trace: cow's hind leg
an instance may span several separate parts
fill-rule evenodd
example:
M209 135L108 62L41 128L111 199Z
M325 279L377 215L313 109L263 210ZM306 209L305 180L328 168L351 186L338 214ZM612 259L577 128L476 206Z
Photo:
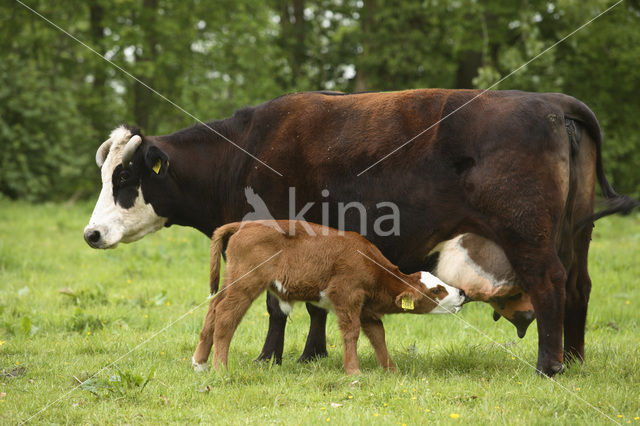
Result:
M306 307L310 317L310 326L304 350L297 362L308 362L315 359L328 356L328 353L326 349L326 327L327 311L321 308L315 306L309 303L306 303Z
M575 259L567 284L564 325L564 353L566 362L574 360L580 361L584 361L584 342L587 311L591 288L591 281L588 272L587 261L588 263L588 249L590 241L591 231L591 226L587 225L588 229L580 233L576 242Z
M261 352L255 361L269 361L273 358L275 363L279 365L282 363L282 356L284 344L284 339L287 316L280 308L278 299L270 293L267 293L266 301L267 311L269 315L269 322L267 335Z

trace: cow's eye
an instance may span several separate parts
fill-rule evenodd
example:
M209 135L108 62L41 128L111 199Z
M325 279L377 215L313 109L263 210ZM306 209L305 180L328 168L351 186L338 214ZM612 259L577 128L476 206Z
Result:
M125 183L130 178L131 174L129 171L125 170L124 170L120 173L119 178L119 182L121 185Z
M436 295L441 293L441 288L439 287L437 287L432 290L433 294L437 294Z

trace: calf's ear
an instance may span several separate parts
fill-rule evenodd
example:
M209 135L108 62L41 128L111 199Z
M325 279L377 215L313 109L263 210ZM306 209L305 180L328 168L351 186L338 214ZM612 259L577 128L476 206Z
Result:
M413 292L409 291L404 291L396 297L395 302L396 305L404 310L415 310L415 301L417 300L417 296Z
M150 145L145 154L145 164L147 168L151 170L152 175L156 175L159 177L163 177L166 175L169 165L169 158L167 154L159 148L153 145Z

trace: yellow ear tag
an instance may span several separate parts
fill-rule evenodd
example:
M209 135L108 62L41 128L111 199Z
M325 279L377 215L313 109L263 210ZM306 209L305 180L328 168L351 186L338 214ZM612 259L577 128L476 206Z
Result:
M161 164L162 164L160 159L159 158L153 167L153 171L158 175L161 168Z
M401 299L401 305L402 309L407 310L414 310L414 303L413 299L407 296L406 296Z

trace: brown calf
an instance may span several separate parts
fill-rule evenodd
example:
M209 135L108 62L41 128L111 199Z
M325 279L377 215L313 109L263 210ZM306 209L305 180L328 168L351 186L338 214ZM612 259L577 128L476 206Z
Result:
M396 265L387 260L375 246L359 234L352 232L344 232L314 224L307 224L311 230L298 221L258 221L227 224L217 229L212 237L211 268L211 294L218 290L220 259L224 245L228 242L226 250L226 275L222 290L211 302L193 359L194 366L198 371L205 366L213 343L214 347L213 367L227 366L229 344L237 326L254 300L266 290L276 295L284 312L290 310L292 302L308 302L335 312L342 335L344 350L344 368L348 375L360 372L357 356L357 342L361 328L373 346L378 364L385 369L396 370L386 348L384 328L380 319L384 314L408 312L419 314L432 313L456 313L465 300L464 292L449 286L427 272L419 272L409 275L403 274Z

